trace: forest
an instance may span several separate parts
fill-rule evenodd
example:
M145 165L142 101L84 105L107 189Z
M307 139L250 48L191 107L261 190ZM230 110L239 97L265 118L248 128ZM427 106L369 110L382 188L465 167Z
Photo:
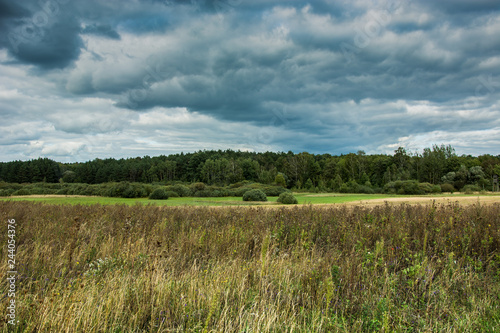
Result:
M412 194L411 187L425 189L425 192L440 192L443 188L450 191L467 189L493 191L493 177L500 174L500 155L457 155L453 146L435 145L431 148L426 148L420 153L410 153L401 147L394 151L394 155L379 154L369 155L362 151L341 155L282 152L250 152L227 150L198 151L193 153L184 153L151 157L150 156L122 159L96 159L81 163L60 163L46 158L24 161L0 162L0 181L7 183L67 183L99 184L121 182L174 185L180 183L184 184L203 183L209 186L225 186L246 181L260 183L266 185L280 185L288 189L321 192L356 192L360 193L389 192Z

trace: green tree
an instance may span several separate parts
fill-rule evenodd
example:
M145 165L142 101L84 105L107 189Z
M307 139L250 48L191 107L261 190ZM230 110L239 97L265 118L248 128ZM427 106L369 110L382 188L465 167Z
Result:
M314 189L314 185L311 179L309 178L308 178L304 186L305 186L306 189L313 191Z
M278 186L279 185L283 187L286 187L286 183L285 178L282 173L278 173L275 178L275 182Z
M469 172L471 179L472 182L478 183L483 179L485 178L485 174L481 166L474 166L469 169Z
M469 171L465 165L461 165L459 169L455 174L454 183L454 187L458 189L462 189L468 182L469 176Z
M343 185L343 181L340 175L338 174L337 174L333 183L333 190L338 192L342 186Z

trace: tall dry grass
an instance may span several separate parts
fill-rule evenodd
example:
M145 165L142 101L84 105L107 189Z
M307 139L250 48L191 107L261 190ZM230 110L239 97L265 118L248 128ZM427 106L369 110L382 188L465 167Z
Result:
M500 330L500 206L461 206L457 204L416 206L411 205L320 209L309 205L278 209L254 208L164 207L148 206L60 206L21 202L0 202L1 219L15 218L17 222L17 317L19 324L13 329L4 322L1 331L30 332L375 332L496 332ZM0 271L7 272L6 226L1 234ZM7 297L2 293L0 312L6 313ZM1 288L6 291L7 283L2 279Z

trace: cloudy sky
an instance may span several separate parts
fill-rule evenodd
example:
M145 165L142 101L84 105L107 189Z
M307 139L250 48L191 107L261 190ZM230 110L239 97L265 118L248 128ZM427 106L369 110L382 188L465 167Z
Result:
M150 156L208 149L226 149L258 151L285 151L339 154L363 150L367 153L391 153L400 145L413 152L437 144L451 144L459 154L500 154L500 2L496 0L292 0L284 1L248 0L0 0L0 161L48 157L62 162L83 161L96 158Z

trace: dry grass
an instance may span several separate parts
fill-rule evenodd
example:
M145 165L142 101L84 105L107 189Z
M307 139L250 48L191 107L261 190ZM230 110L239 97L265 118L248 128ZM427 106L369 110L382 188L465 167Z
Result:
M374 332L496 332L500 327L500 204L460 206L455 203L432 205L392 205L316 208L312 206L272 209L262 207L238 208L127 206L60 206L21 202L0 202L2 219L15 218L18 226L17 241L18 282L17 332ZM1 253L0 271L8 271L5 245ZM7 297L0 302L0 311L6 314ZM6 232L2 232L1 241L6 244ZM4 291L7 284L4 279L1 285ZM7 324L3 323L3 332L7 332Z
M429 205L434 203L441 204L453 204L468 205L479 204L483 205L500 204L500 196L496 195L479 195L455 196L452 195L448 196L406 196L381 199L371 199L347 203L350 205L363 205L372 207L378 205L383 204L386 202L392 204L399 204L403 203L408 204L414 204Z

